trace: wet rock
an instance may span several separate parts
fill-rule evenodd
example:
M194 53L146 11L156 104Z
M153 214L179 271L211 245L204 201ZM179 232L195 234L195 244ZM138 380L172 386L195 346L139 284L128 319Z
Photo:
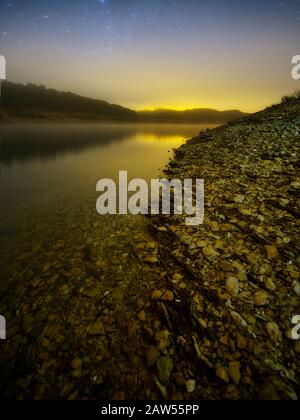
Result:
M173 370L174 366L173 360L168 357L164 356L158 359L157 364L158 377L161 382L166 384L169 382L169 378Z
M216 259L220 254L211 246L206 246L208 247L204 247L202 251L205 257L209 259Z
M241 315L234 311L231 312L231 317L238 327L242 328L246 328L248 324L247 323L242 317Z
M145 322L146 320L146 315L145 311L142 310L139 314L138 317L140 321Z
M226 286L227 290L232 297L237 297L239 293L239 282L238 278L234 277L230 276L232 277L228 277L226 281Z
M187 393L191 394L191 393L195 392L196 388L196 381L193 379L189 379L186 383L186 389Z
M144 257L143 261L150 264L155 264L159 262L157 261L159 261L157 257L153 256L148 256Z
M102 321L98 321L92 325L88 328L88 334L93 336L96 335L104 335L105 333L105 331L104 326Z
M216 371L216 376L226 383L228 384L230 379L229 380L228 370L226 368L222 367L218 367Z
M160 300L163 294L163 291L159 290L155 290L152 294L151 296L153 300Z
M234 383L235 385L239 385L241 378L240 366L240 362L230 362L229 365L229 375L231 379Z
M265 246L267 257L267 258L271 260L277 258L279 255L278 249L277 249L276 245L267 245Z
M257 306L264 306L268 304L269 298L269 294L267 292L263 291L259 291L254 294L254 304Z
M83 372L81 368L80 369L76 369L71 372L71 373L73 377L78 379L82 377L83 376Z
M35 319L32 315L28 314L26 314L23 319L23 329L26 334L27 334L33 330L35 326Z
M192 238L189 236L184 236L180 238L180 242L183 244L188 246L191 245L192 242Z
M87 297L92 298L96 297L98 294L98 289L96 288L88 288L83 291L83 296Z
M174 299L174 295L172 291L168 290L164 292L162 296L162 300L165 301L173 301Z
M278 325L274 322L268 322L266 325L266 329L270 339L276 345L281 345L282 343L282 334Z
M155 365L157 361L159 356L159 352L156 346L148 346L146 349L145 355L146 359L146 366L149 368Z
M170 345L170 335L169 331L165 330L161 330L163 331L158 331L155 335L155 340L157 341L159 349L163 352L165 352L168 348Z
M300 341L297 341L295 344L294 351L295 349L295 353L300 354Z
M233 201L238 204L242 204L245 200L245 196L244 195L240 195L241 194L234 196L234 197Z
M74 370L79 369L83 368L82 367L83 362L82 359L78 358L76 358L72 360L71 365Z
M237 346L238 348L243 350L247 349L248 345L248 342L246 338L240 334L238 334L237 337Z

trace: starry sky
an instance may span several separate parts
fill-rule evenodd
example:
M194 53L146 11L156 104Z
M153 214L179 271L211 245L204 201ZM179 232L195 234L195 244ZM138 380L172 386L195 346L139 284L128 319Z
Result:
M210 107L222 110L236 108L252 112L279 101L281 97L299 88L299 83L291 78L291 57L300 53L300 13L299 0L88 0L0 0L0 53L6 56L8 80L25 83L31 82L62 90L67 90L92 97L106 100L136 109L150 109L160 107L179 109L199 107Z

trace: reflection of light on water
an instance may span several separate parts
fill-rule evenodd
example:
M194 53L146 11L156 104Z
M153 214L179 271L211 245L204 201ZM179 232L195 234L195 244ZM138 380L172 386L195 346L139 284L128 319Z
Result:
M137 133L135 136L135 140L139 143L145 144L150 143L156 143L154 144L163 143L167 143L165 142L171 143L175 146L174 147L178 145L178 146L184 143L185 139L183 136L175 135L161 135L152 133L148 133L142 132L144 133Z

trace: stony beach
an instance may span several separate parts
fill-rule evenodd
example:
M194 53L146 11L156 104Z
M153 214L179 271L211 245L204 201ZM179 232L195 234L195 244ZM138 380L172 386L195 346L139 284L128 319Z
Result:
M1 343L0 363L2 397L25 399L172 399L176 400L231 399L280 399L297 400L300 396L300 341L291 340L292 317L300 312L299 198L300 190L299 151L300 129L300 99L292 98L279 105L224 126L201 133L177 150L165 173L170 178L197 178L205 180L205 218L203 226L186 227L184 215L144 217L129 217L126 230L120 216L109 218L93 227L93 233L85 227L64 240L58 240L51 251L60 256L53 262L53 255L43 253L41 248L34 249L31 255L18 255L18 265L10 276L9 286L1 296L0 311L8 320L7 341ZM100 253L97 229L105 230L108 223L116 223L116 235L108 237ZM28 258L34 260L30 268L25 265ZM85 221L87 225L91 215L87 212Z

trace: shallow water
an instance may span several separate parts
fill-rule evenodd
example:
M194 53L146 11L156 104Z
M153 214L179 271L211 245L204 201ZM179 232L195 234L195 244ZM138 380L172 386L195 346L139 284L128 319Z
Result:
M166 264L160 255L158 247L148 229L148 220L145 216L119 215L99 216L96 212L96 184L101 177L117 179L119 170L127 170L129 178L141 177L148 180L159 175L172 155L172 150L204 128L200 126L166 125L30 124L3 126L1 187L0 314L6 317L7 336L0 353L0 367L3 380L0 384L0 392L10 398L33 399L81 398L108 399L159 398L151 373L145 363L146 343L142 326L144 314L143 309L147 307L147 322L159 328L162 322L160 311L149 303L149 292L157 283L161 288L169 276L162 270L175 270L174 263ZM149 256L163 264L149 264Z
M65 248L74 251L97 232L99 246L107 250L107 239L131 224L134 229L138 229L138 223L143 224L142 218L121 216L101 217L96 214L95 207L97 195L95 189L97 181L101 178L110 178L117 179L119 170L127 170L129 178L141 177L148 180L159 175L172 155L172 149L181 145L184 141L212 125L150 125L112 124L50 123L5 124L2 130L1 208L1 249L0 254L1 268L1 286L3 287L26 270L26 278L34 274L34 256L43 254L44 266L56 274L61 270L56 264ZM120 242L118 248L120 253L126 253L126 241ZM122 268L126 276L126 261Z

